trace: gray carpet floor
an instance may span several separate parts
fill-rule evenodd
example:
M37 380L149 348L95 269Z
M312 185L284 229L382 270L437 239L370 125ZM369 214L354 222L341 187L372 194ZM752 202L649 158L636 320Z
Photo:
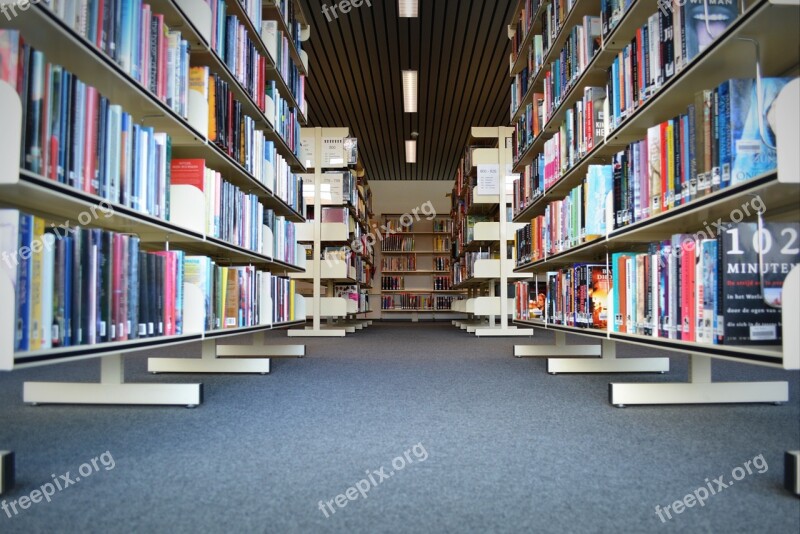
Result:
M199 408L24 406L20 400L24 380L93 381L100 375L97 360L0 374L0 447L17 451L18 487L3 498L14 501L69 471L74 479L81 464L100 457L98 471L12 517L0 511L0 532L228 532L746 532L795 533L800 531L800 500L782 489L784 450L800 448L800 374L719 361L714 363L714 380L789 380L792 400L786 405L735 405L614 408L607 403L609 381L686 381L687 358L673 355L669 375L547 375L544 360L513 358L514 339L477 339L448 324L379 324L342 340L306 340L307 358L275 360L271 376L150 376L143 355L127 357L128 381L205 383L205 403ZM656 510L710 486L705 502L660 520ZM748 460L752 473L719 491L711 479L741 475ZM621 345L620 356L640 356L660 353ZM171 356L189 356L200 347L188 346L173 350ZM533 343L553 343L552 336L538 331ZM290 344L284 333L273 333L275 343Z

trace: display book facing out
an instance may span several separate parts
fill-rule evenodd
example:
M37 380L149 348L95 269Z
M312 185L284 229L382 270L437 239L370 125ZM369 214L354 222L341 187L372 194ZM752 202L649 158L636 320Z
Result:
M452 220L445 216L437 216L431 202L426 202L420 209L404 214L383 214L381 230L383 234L380 240L381 296L381 311L392 313L451 313L453 303L464 298L463 290L454 289L451 270L452 240Z
M517 234L518 271L538 273L533 284L518 287L518 295L528 303L519 305L516 316L523 321L540 322L634 342L656 338L663 346L781 365L781 329L780 286L798 262L797 187L790 176L778 176L777 108L793 98L788 86L798 65L798 54L785 54L786 39L797 41L796 32L783 19L797 16L796 8L754 2L742 15L726 4L713 9L733 9L699 44L677 10L676 44L661 43L654 50L647 46L653 29L636 21L654 21L665 14L645 12L641 2L623 7L607 32L615 42L630 41L621 58L601 47L593 66L609 69L606 84L597 91L604 116L598 129L598 116L584 113L589 107L575 104L575 113L564 113L562 127L545 132L542 148L534 148L530 165L519 156L522 173L514 191L516 218L529 224ZM737 40L739 35L759 34L763 78L755 81L756 61L744 67L728 58L754 49ZM587 78L578 73L566 90L574 102L589 88ZM608 156L609 164L591 163L588 156ZM736 346L768 345L772 347L737 350ZM709 77L711 65L722 67ZM698 7L687 1L686 10Z
M216 331L261 328L292 321L292 283L274 274L298 270L289 221L302 219L301 185L287 162L297 160L280 133L273 130L257 103L267 104L267 79L258 75L233 77L223 60L215 60L199 79L174 47L176 63L163 61L163 54L171 54L173 41L154 39L152 48L144 44L134 52L139 70L115 53L98 27L82 28L80 40L68 32L70 10L36 5L7 24L19 29L0 29L0 69L4 111L21 107L20 130L9 135L19 146L12 171L3 174L3 222L3 266L12 308L7 347L3 351L3 366L115 351L116 342L130 349L213 335ZM129 25L150 23L166 32L164 19L143 8L140 16L117 23L124 44ZM183 13L168 3L166 19L173 21ZM184 21L190 40L198 38L195 25ZM212 86L226 96L224 100L209 96ZM223 115L230 125L215 124ZM190 54L206 54L193 46ZM116 62L109 68L105 56ZM248 81L247 91L238 78ZM184 210L188 202L197 209Z

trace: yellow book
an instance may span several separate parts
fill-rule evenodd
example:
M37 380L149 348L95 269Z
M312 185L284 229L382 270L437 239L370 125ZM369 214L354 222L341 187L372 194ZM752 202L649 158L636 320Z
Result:
M674 124L673 120L669 120L667 128L667 174L668 172L667 181L668 193L666 192L667 209L672 209L674 206L675 180L675 174L674 157L675 153L674 138Z
M215 76L211 75L208 78L208 107L209 111L208 126L208 140L212 142L216 140L217 125L216 124L216 109L215 105L216 99Z
M43 271L42 267L44 258L43 248L44 242L43 240L45 225L44 219L38 217L34 217L32 240L30 249L33 251L31 258L31 292L29 326L30 330L30 350L33 351L41 349L43 333L42 316L42 303Z
M290 309L289 317L289 321L296 321L295 314L295 300L296 286L296 282L293 278L290 282L289 299L289 311Z

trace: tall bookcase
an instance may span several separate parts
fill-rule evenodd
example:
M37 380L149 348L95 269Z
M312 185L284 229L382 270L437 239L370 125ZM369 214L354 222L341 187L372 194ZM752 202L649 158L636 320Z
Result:
M449 315L453 313L452 305L464 297L464 291L453 287L451 270L452 232L452 220L448 217L438 216L430 220L425 217L416 218L410 214L395 214L383 213L381 219L383 229L391 229L391 234L383 236L380 247L380 312L388 317L398 316L404 318L410 317L415 323L422 316L429 316L434 319L439 315Z
M681 232L695 232L709 221L725 222L724 231L740 221L774 220L791 223L800 220L797 163L800 87L797 79L800 44L796 24L800 11L799 3L761 0L731 4L726 29L699 28L710 36L704 48L693 49L683 4L648 1L605 2L582 0L560 4L521 0L510 23L512 94L511 122L516 125L514 170L522 176L515 185L515 220L533 228L523 235L530 257L519 263L515 272L533 273L540 288L547 284L551 271L596 263L612 274L614 254L648 250L649 243L664 241ZM700 343L666 335L675 321L668 314L662 323L649 316L631 327L636 332L619 332L614 323L625 324L625 314L615 312L613 303L619 288L610 288L607 328L553 324L549 305L541 320L516 321L527 326L555 331L556 346L515 346L515 355L548 357L548 373L667 372L668 358L616 358L617 342L671 350L690 356L689 383L609 384L609 402L613 405L765 402L780 403L788 401L788 382L714 383L711 376L711 361L715 358L786 369L800 369L797 328L800 272L795 265L783 282L783 342L773 346ZM682 121L692 121L697 96L735 78L755 80L752 100L757 134L755 148L774 154L778 168L726 185L724 164L719 178L718 165L729 129L717 126L710 135L722 138L722 145L693 145L694 126L684 127ZM678 143L660 154L673 165L676 157L683 158L666 177L678 177L664 186L650 181L650 199L639 205L637 176L660 177L652 159L645 159L644 175L629 174L625 161L630 146L652 138L653 126L676 127ZM591 166L615 163L612 189L592 207L568 197L579 187L589 187ZM569 227L569 238L553 237L556 230L547 219L564 199L577 208L583 223ZM658 36L661 48L649 48L647 61L641 60L635 74L625 66L642 57L636 51L660 20L672 22L676 31ZM599 41L583 50L570 49L579 24L584 36L593 33L583 16L598 17ZM769 75L795 78L777 94L770 96L772 109L767 113L766 79ZM566 332L602 341L600 345L565 345ZM766 208L743 217L742 208L757 196ZM605 220L602 232L582 232L585 225ZM564 77L557 59L571 58L572 70ZM706 150L711 163L696 157L695 146ZM771 148L767 128L775 133L776 146ZM602 358L563 358L563 356L598 356ZM578 120L585 115L586 127Z
M296 135L307 114L302 85L309 65L299 43L308 38L309 29L299 1L282 2L279 6L233 0L225 1L226 14L233 17L253 58L260 58L252 72L223 57L220 35L211 22L220 15L203 0L157 0L127 18L102 17L77 3L35 3L22 10L16 2L1 2L18 10L0 20L4 47L2 61L30 61L30 79L12 84L0 79L0 103L6 126L1 135L0 207L34 215L46 221L49 229L83 227L135 238L146 255L162 252L205 257L217 266L236 271L252 285L234 287L250 300L240 303L241 317L221 315L219 324L212 324L212 307L202 297L195 303L206 311L206 326L172 335L147 334L146 326L134 335L130 325L123 329L131 335L116 337L96 307L98 336L82 344L17 352L17 272L13 262L2 262L0 286L0 370L11 370L100 357L100 383L24 383L23 400L30 404L199 405L203 399L202 384L126 384L122 357L156 349L164 351L181 344L201 342L202 359L149 359L150 372L269 373L269 356L303 356L305 347L225 346L223 339L304 324L292 318L288 281L271 292L267 282L304 269L304 260L290 236L277 235L258 217L262 210L272 210L284 229L304 220L301 194L295 172L305 171L298 157ZM176 159L201 161L231 191L230 203L217 205L230 212L240 209L242 226L229 226L190 228L170 217L186 206L167 204L174 184L169 177L170 162ZM155 168L120 167L133 188L123 195L114 181L113 139L116 134L109 111L116 105L129 120L127 132L143 131L169 140ZM248 142L258 143L265 160L241 152L214 136L209 98L210 76L230 93L230 104L249 132ZM174 293L157 297L176 311L189 304L183 264L176 264ZM55 99L55 72L71 73L73 86L85 91L87 106L78 106L80 94L61 89L62 99ZM62 179L59 152L44 154L59 143L75 153L66 157L83 183ZM292 66L276 63L275 49L261 37L268 30L291 51ZM0 454L0 492L13 482L13 453ZM1 241L3 255L17 256L22 250L18 230L8 230ZM144 283L140 273L125 270L133 264L117 263L132 288ZM25 43L44 56L22 57L15 32L19 32ZM32 169L30 155L52 163ZM15 76L17 69L4 64L4 75ZM125 46L111 47L113 33ZM137 155L145 162L143 145L136 145ZM135 25L153 40L141 39ZM161 30L176 41L160 40ZM196 84L195 71L207 75ZM56 120L65 125L61 131L52 126ZM69 129L71 141L58 135ZM286 40L269 22L276 21ZM175 55L167 65L167 48ZM252 211L244 212L242 198ZM81 165L78 152L87 155Z
M527 278L531 275L515 273L513 253L509 254L509 244L515 241L514 231L521 226L510 221L508 208L510 201L508 185L511 174L511 141L513 129L508 127L472 127L464 158L459 167L459 173L453 193L453 240L456 245L453 267L454 289L468 289L469 298L456 304L455 310L477 317L478 321L454 321L454 325L478 336L531 336L532 330L511 325L509 320L515 307L513 297L509 297L509 282L514 279ZM491 219L472 224L469 218L482 214ZM462 229L471 226L472 236Z
M303 163L315 173L304 175L304 188L309 210L313 215L308 222L298 225L298 240L310 244L307 272L291 276L312 284L310 299L305 299L305 312L312 322L308 328L289 330L289 337L343 337L369 326L372 322L357 318L370 312L367 295L372 283L374 256L365 239L370 230L371 194L366 176L357 159L357 140L351 138L348 128L317 128L304 128L301 141ZM347 295L337 296L337 286L348 290ZM326 214L330 214L337 220L326 220ZM327 318L327 325L321 322Z

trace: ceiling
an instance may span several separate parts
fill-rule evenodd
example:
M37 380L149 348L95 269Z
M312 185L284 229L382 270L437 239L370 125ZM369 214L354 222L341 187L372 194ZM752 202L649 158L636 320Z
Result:
M517 0L419 0L419 19L398 18L397 0L372 0L370 8L365 0L361 6L328 21L322 10L323 4L331 5L335 0L300 0L311 27L311 38L303 45L309 56L310 74L306 89L310 126L348 126L358 139L360 154L370 180L453 180L471 126L496 126L509 124L510 88L511 80L508 74L509 41L506 28ZM401 75L403 69L417 69L419 73L418 114L404 114ZM405 143L413 130L419 133L416 165L405 163Z

